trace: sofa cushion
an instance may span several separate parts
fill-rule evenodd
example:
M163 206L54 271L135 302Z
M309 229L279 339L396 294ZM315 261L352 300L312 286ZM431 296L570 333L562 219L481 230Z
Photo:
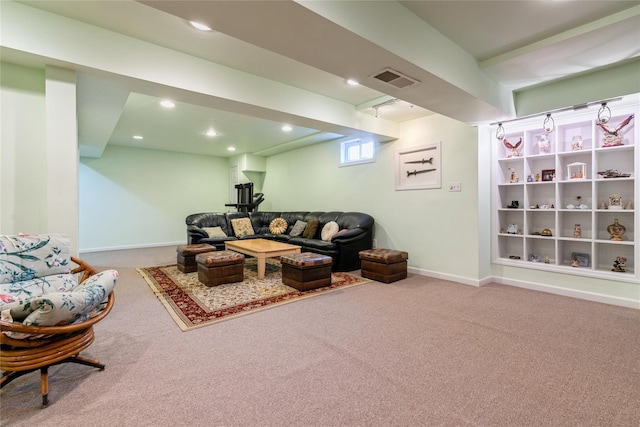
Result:
M307 224L303 233L303 238L313 239L317 233L319 222L317 219L308 219Z
M324 241L329 242L335 234L337 234L339 230L339 228L338 224L334 221L330 221L322 228L321 235L321 239Z
M207 234L209 238L223 237L227 237L227 235L222 229L219 225L218 227L204 227L202 228Z
M287 229L288 225L285 219L280 217L279 217L272 220L269 226L269 230L272 234L276 235L284 233Z
M35 296L23 301L21 305L11 310L10 314L14 321L22 321L23 325L44 326L57 326L69 324L89 317L94 309L98 307L113 290L117 281L118 275L117 270L107 270L90 277L72 291L64 292L57 292L39 296Z
M35 235L0 236L0 283L9 283L28 280L38 277L68 273L70 272L70 241L66 235L56 234L39 234Z
M301 236L305 229L307 225L307 222L297 220L292 229L290 233L290 236Z
M234 218L236 219L231 219L231 223L234 231L234 233L237 237L241 237L248 236L256 234L255 233L252 226L250 218Z

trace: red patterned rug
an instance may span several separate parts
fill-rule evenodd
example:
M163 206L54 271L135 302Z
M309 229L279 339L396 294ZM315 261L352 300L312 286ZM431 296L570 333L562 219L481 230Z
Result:
M280 262L268 259L264 280L257 279L257 266L254 258L245 261L244 282L208 287L198 281L197 273L183 273L178 270L176 265L142 268L137 269L147 282L181 330L185 331L291 302L337 290L369 282L370 280L348 273L332 272L332 282L329 286L303 292L282 284Z

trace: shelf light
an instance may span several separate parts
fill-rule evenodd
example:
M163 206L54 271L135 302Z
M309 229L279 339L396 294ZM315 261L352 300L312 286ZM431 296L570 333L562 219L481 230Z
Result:
M175 103L169 100L164 100L160 102L161 106L162 106L165 108L173 108L175 107Z
M283 125L281 129L283 130L281 131L288 132L292 130L292 127L289 125Z
M138 140L142 140L143 138L143 136L139 135L133 135L133 139Z

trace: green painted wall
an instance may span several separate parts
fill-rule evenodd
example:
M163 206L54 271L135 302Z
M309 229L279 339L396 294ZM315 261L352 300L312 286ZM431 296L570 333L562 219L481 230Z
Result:
M80 158L80 193L79 197L80 219L80 250L149 246L186 242L186 232L185 217L192 213L216 211L227 211L224 205L228 200L228 167L226 159L214 157L174 153L159 151L107 146L102 158Z
M31 233L46 232L47 217L45 180L47 168L46 141L45 71L6 63L0 63L0 230L0 234Z
M268 157L264 185L265 201L261 206L261 210L359 211L371 214L376 220L375 236L378 246L409 251L409 265L417 270L475 281L478 277L477 174L477 133L475 128L439 115L432 116L403 123L401 127L401 139L378 146L377 162L373 163L339 168L340 149L339 142L320 144ZM395 191L395 150L428 144L436 141L442 141L442 189ZM448 191L448 182L461 181L463 192L453 193Z

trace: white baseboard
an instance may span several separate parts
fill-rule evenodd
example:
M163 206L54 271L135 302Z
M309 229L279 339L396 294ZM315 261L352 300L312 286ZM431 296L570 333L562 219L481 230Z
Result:
M637 309L640 309L640 300L636 300L625 298L606 295L590 292L560 287L525 281L494 277L492 282L496 283L534 290L559 295L581 299L596 302Z
M431 277L443 280L447 280L463 284L477 287L481 286L480 280L476 280L453 275L422 269L412 267L408 267L407 270L410 273L428 277Z
M121 250L149 248L160 247L172 246L183 245L187 243L184 241L180 241L178 242L155 243L149 244L135 245L123 246L119 246L99 248L85 248L79 249L79 253L85 253L100 252Z
M517 287L564 296L585 300L630 308L640 309L640 300L636 300L600 294L538 283L490 276L477 280L416 268L408 267L408 272L419 275L441 279L478 287L493 283Z

